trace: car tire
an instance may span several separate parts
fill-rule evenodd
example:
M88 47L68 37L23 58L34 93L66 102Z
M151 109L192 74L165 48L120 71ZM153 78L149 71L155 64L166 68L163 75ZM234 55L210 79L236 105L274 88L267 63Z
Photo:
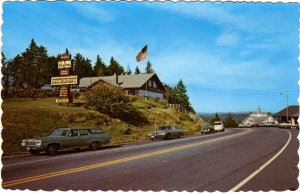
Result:
M166 139L170 139L170 137L171 137L169 133L166 135Z
M30 154L34 155L38 155L40 152L40 150L29 150Z
M97 150L98 148L98 142L92 142L90 145L90 150Z
M47 155L52 156L56 155L58 151L58 145L52 144L48 145L48 146L46 151Z

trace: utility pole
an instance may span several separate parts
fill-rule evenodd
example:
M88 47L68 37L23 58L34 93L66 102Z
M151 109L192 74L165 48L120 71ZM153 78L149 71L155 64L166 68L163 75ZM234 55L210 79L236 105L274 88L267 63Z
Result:
M288 113L288 93L286 92L284 93L280 93L280 95L284 95L286 98L287 112L287 124L289 122L288 119L289 114Z

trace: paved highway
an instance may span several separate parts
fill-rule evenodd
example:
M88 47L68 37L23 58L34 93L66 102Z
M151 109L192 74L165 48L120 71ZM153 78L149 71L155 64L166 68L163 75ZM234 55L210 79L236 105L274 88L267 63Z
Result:
M255 191L262 190L267 191L274 190L278 191L289 190L294 190L298 188L298 167L298 157L297 150L299 146L297 138L298 130L293 129L259 128L255 129L226 129L226 131L209 135L203 135L189 136L178 139L167 140L149 141L119 146L105 147L95 151L64 151L53 157L42 154L38 156L27 155L23 156L2 158L3 167L1 172L3 182L1 186L5 189L23 189L52 191L56 189L63 190L100 190L104 191L111 190L135 191L139 190L146 191L205 191Z

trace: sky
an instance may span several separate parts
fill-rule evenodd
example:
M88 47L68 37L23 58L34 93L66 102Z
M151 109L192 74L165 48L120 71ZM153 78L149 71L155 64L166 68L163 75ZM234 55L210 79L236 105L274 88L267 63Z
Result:
M2 43L2 51L8 60L25 51L33 38L38 45L45 46L50 56L65 52L66 47L73 55L80 53L92 61L94 65L98 53L107 65L112 55L125 69L129 66L133 72L137 65L143 72L148 60L152 63L153 68L159 77L161 81L173 87L182 79L186 87L191 104L197 112L203 113L226 112L247 112L254 111L260 106L263 112L271 112L275 113L286 107L287 95L289 105L297 105L299 72L298 50L299 38L299 4L267 3L199 3L172 3L94 2L22 2L5 2L3 6ZM146 45L148 45L148 59L141 62L136 62L135 55Z

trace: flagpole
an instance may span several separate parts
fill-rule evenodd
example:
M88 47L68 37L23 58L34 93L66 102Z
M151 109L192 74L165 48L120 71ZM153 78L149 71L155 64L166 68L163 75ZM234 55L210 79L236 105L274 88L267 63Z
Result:
M148 56L147 45L145 45L142 50L138 53L136 57L137 61L138 62L148 58ZM147 101L148 93L148 79L146 82L146 99ZM146 74L148 74L147 71ZM147 67L147 64L146 65Z

